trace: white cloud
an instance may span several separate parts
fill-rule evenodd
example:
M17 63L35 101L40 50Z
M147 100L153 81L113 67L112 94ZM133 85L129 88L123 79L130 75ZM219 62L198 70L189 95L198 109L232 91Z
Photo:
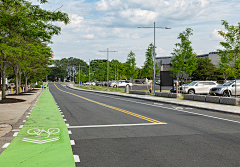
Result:
M218 31L220 30L215 29L214 30L209 36L210 36L210 40L222 41L225 39L223 37L218 34Z
M95 38L94 34L86 34L88 35L84 35L83 37L89 39L94 39Z

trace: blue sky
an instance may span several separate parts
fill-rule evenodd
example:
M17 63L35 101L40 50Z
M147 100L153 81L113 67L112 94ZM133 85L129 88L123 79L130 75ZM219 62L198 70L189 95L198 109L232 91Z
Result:
M156 36L157 56L170 56L175 44L180 41L176 37L188 27L193 28L193 35L190 39L194 50L197 54L203 54L215 51L220 48L219 42L224 41L217 33L218 30L225 30L221 24L221 20L226 20L232 25L236 25L240 20L240 5L239 0L153 0L149 1L143 0L49 0L49 3L41 5L42 8L53 11L60 7L59 10L69 14L71 22L68 26L58 22L54 23L62 28L61 35L53 37L53 43L51 47L54 53L54 59L58 59L72 57L76 57L88 61L88 59L106 59L107 53L97 51L102 50L107 50L107 48L118 52L109 54L110 59L116 59L122 62L125 62L130 51L133 51L136 55L137 66L141 67L145 60L145 52L149 44L153 42L153 29L149 29L137 28L140 26L152 26L155 21L157 26L164 27L169 27L172 29L156 29ZM39 4L37 0L30 0L35 4Z

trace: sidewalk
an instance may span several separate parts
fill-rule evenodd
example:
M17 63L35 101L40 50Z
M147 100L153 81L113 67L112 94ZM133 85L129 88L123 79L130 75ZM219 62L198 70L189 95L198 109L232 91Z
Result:
M77 90L88 91L92 92L96 92L104 94L109 94L119 96L129 97L138 99L142 99L151 101L156 102L171 104L182 106L195 108L207 110L211 111L222 112L227 113L240 115L240 108L239 106L235 106L222 104L213 103L196 101L190 100L179 99L173 98L162 97L154 96L140 95L124 93L112 92L99 91L89 90L78 88L75 87L71 85L67 85L67 87Z

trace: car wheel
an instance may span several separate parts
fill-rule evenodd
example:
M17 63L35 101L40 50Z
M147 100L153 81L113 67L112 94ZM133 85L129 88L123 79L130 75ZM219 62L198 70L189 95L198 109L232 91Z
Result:
M223 93L223 97L230 97L231 96L231 92L227 91L224 91Z
M195 94L195 91L192 89L191 88L188 92L188 94Z
M112 86L115 88L118 86L116 85Z

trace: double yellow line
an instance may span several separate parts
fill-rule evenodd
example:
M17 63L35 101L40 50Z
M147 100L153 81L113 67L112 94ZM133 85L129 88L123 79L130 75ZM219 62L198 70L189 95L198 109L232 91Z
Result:
M93 103L98 104L105 107L110 108L114 110L119 111L123 113L125 113L132 116L148 121L152 123L164 123L159 121L158 121L154 119L149 118L135 113L122 109L115 107L99 102L93 100L77 95L76 94L65 91L64 91L60 89L54 84L57 89L63 92L76 96L88 101L93 102Z

